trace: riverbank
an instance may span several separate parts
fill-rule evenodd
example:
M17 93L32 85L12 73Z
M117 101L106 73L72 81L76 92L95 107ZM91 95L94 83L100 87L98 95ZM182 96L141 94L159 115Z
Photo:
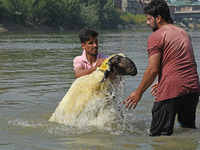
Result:
M15 31L44 31L61 30L66 30L63 28L53 28L46 25L43 25L35 23L28 22L24 24L18 24L14 22L9 22L11 21L3 20L5 21L0 21L0 32ZM200 29L200 24L196 23L189 23L186 25L180 22L176 22L175 25L185 29L192 29L192 30L196 29ZM149 29L149 26L145 25L118 25L118 29L136 29Z
M57 30L55 29L45 25L41 25L39 24L28 22L24 24L18 24L14 22L6 21L8 20L2 20L4 21L0 21L0 32L13 31L38 31L53 30Z

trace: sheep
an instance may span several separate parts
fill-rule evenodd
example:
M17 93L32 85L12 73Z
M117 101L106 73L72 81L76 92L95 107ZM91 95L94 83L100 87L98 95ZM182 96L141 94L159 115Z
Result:
M90 102L91 105L93 99L95 98L100 100L105 98L108 94L109 88L110 88L110 84L112 84L113 76L121 76L128 75L135 76L137 73L137 69L135 65L132 60L127 57L124 54L120 53L119 54L115 54L104 60L101 66L97 68L94 72L88 75L86 75L76 79L71 86L66 94L60 102L55 111L52 115L49 120L51 122L56 122L61 124L70 125L74 125L76 120L80 117L81 114ZM111 82L107 81L112 75Z

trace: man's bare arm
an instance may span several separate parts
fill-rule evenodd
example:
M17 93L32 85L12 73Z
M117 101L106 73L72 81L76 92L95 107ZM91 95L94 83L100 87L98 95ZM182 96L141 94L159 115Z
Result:
M83 69L82 67L78 67L75 71L75 77L78 78L82 76L90 74L94 71L95 71L97 67L96 66L88 69Z
M94 71L95 71L98 66L99 68L104 60L105 59L101 58L99 60L98 58L96 65L94 67L87 69L83 69L82 67L78 67L75 71L75 77L78 78L82 76L90 74Z
M161 53L157 53L153 55L149 58L149 64L145 72L142 80L139 86L136 91L133 91L126 100L124 100L123 104L127 103L126 104L126 108L131 109L134 104L134 106L133 108L135 109L143 94L147 89L153 82L155 79L157 75L159 70L160 64Z

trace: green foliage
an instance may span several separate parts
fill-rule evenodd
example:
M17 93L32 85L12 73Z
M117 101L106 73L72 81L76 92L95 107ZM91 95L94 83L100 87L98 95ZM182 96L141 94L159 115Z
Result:
M7 10L5 6L7 5L6 2L6 0L0 0L0 19L6 18L8 14Z
M119 16L116 11L113 5L113 4L112 0L89 0L86 2L82 3L81 8L81 18L84 26L95 28L116 28L119 21Z
M123 12L120 16L120 17L122 24L127 24L125 23L130 24L130 20L128 16L124 13Z
M80 18L81 13L80 15L81 3L83 1L79 0L63 0L66 1L67 5L65 7L66 13L68 17L64 18L66 19L65 22L66 28L73 29L82 27L81 17Z
M80 16L82 20L84 26L90 27L91 28L95 28L99 26L99 12L98 7L94 4L88 4L88 7L86 4L82 4L81 7L81 12Z
M135 15L135 23L138 25L145 25L146 23L146 16L144 15L139 14Z
M68 15L67 17L67 11L65 10L66 6L66 4L64 0L58 0L60 1L54 0L48 0L42 8L42 9L39 10L38 13L43 12L42 14L42 18L41 18L44 23L50 26L57 27L59 25L63 25L63 24L67 19Z
M0 0L0 20L9 20L17 23L22 24L29 22L40 25L47 25L56 28L77 29L85 27L96 28L116 28L119 23L124 24L144 24L146 19L143 15L136 15L129 13L122 13L118 10L114 8L112 0Z
M8 17L8 19L13 20L18 23L23 23L27 20L28 20L31 15L31 10L32 0L26 1L28 0L1 0L2 3L3 1L3 6L7 13L5 17Z
M125 13L121 13L120 17L122 22L120 23L125 24L141 25L144 25L146 23L146 19L145 15L137 14L133 14L129 12Z
M101 10L102 10L102 16L101 14L102 18L101 23L101 28L117 28L117 26L120 21L119 15L113 5L112 0L108 0L106 4L105 4Z

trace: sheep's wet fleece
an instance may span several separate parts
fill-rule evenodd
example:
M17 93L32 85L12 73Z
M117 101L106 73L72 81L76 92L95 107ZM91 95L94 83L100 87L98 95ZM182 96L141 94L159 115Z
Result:
M104 106L110 105L113 100L109 95L111 89L112 83L108 80L110 75L115 76L123 76L128 75L135 76L137 73L137 69L133 61L129 58L124 55L125 54L119 53L121 54L115 54L104 60L103 64L92 73L81 77L76 79L71 86L66 94L61 101L53 114L49 120L49 121L69 125L79 125L79 123L83 123L79 120L87 120L87 123L91 123L91 120L102 123L104 122L100 121L102 117L109 116L105 113L110 113L109 108ZM98 101L100 101L102 106L97 106ZM95 117L90 115L95 113ZM106 121L105 117L103 120ZM107 110L104 109L109 109Z

